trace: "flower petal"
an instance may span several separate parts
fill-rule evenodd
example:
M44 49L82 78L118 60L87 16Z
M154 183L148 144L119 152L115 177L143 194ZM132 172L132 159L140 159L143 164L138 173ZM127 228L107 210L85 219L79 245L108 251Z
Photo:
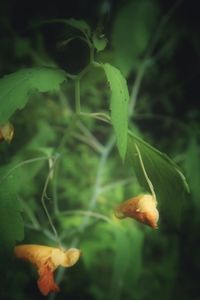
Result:
M39 269L39 278L37 282L38 286L39 289L42 294L46 296L50 292L57 292L60 290L57 284L55 283L54 278L53 272L49 266L48 265L48 264Z
M53 274L54 271L58 266L69 267L75 264L78 260L80 256L81 252L80 250L75 248L71 248L67 250L51 247L40 245L20 245L15 247L14 252L16 257L30 262L36 266L38 270L39 278L37 283L40 290L43 295L47 295L50 292L55 292L59 291L59 287L57 285L54 281Z
M152 195L144 194L146 195L141 195L137 197L127 200L117 207L116 212L116 217L121 218L131 217L144 224L148 225L153 228L157 228L157 224L159 217L159 213L156 207L157 203L155 199L154 199Z

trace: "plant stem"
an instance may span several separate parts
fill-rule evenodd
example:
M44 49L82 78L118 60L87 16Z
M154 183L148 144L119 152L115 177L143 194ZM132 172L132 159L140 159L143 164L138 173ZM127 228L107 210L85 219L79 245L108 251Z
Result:
M88 210L91 211L94 209L97 199L98 195L99 197L99 193L102 177L104 168L109 154L115 142L115 137L112 135L104 149L103 153L102 153L97 171L96 179L95 181L93 193L90 200L88 207ZM85 216L82 223L80 227L80 232L83 232L87 226L89 220L89 216Z
M91 211L79 210L66 210L68 211L64 211L59 214L62 215L81 215L90 217L106 221L108 223L112 223L112 222L109 217L106 216L96 212Z
M129 119L133 114L134 110L138 95L139 91L144 75L146 68L148 64L148 60L146 59L145 58L141 65L136 76L136 77L132 90L130 99L129 110Z
M106 185L101 187L100 189L100 193L103 193L110 190L115 188L117 185L117 187L121 185L121 186L126 185L130 183L132 183L134 178L133 177L129 177L131 178L128 178L120 180L117 181Z
M75 87L75 110L77 114L80 114L81 112L80 95L80 78L81 77L77 76L74 81Z
M54 156L50 157L44 156L40 157L39 157L26 160L21 162L17 164L7 172L5 176L3 176L1 180L0 181L0 182L5 179L10 175L17 169L27 164L29 164L35 162L44 160L48 160L50 158L54 158Z
M47 190L48 185L52 175L52 170L53 170L57 159L55 159L50 169L46 179L45 182L42 193L41 200L42 205L48 219L50 225L55 236L55 238L57 242L59 247L61 246L60 240L56 229L54 225L52 220L45 203L45 198L47 198L46 192Z
M149 177L148 176L146 171L144 165L141 154L139 148L135 142L135 146L139 159L143 173L148 185L153 197L153 198L157 204L157 201L156 196L153 185Z

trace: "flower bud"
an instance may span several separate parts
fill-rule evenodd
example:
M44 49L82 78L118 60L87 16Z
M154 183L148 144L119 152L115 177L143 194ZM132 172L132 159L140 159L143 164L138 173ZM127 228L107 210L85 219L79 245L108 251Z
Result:
M4 141L4 140L8 142L9 144L13 138L14 133L14 129L13 125L9 122L7 122L7 123L1 126L0 127L0 141Z

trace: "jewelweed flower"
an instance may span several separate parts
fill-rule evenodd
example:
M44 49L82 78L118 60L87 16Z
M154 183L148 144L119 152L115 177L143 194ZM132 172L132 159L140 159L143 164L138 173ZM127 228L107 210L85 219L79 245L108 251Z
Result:
M115 211L116 217L117 217L121 219L123 218L130 217L136 219L136 220L153 228L157 228L157 224L159 217L159 213L156 207L157 207L157 202L155 198L151 195L147 194L143 194L145 195L140 195L138 196L125 201L117 207L116 212Z
M71 267L77 262L79 258L81 253L79 249L73 248L68 249L68 250L40 245L35 245L29 244L31 245L19 245L14 248L14 253L17 258L22 259L28 261L33 264L37 268L39 277L38 282L37 280L38 287L41 293L46 296L50 292L58 292L60 287L56 284L54 280L54 276L53 272L60 266L65 267Z
M0 127L0 141L4 141L4 140L8 142L9 144L13 138L14 133L14 129L13 125L9 122L7 122L7 123L1 126Z

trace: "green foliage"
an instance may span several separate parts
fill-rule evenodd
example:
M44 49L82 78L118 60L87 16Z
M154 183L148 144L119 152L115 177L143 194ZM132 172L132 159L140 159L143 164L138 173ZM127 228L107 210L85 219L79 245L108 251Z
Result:
M183 203L185 192L188 191L188 187L184 177L181 172L172 160L170 160L168 156L162 153L145 142L136 136L130 133L128 140L128 152L127 157L128 161L132 164L140 182L143 187L151 193L150 189L139 159L137 150L136 145L140 152L145 170L153 186L154 190L159 202L158 202L164 217L169 220L173 220L174 223L179 224L180 220L181 207Z
M67 20L66 19L66 24L70 25L72 27L81 31L82 32L87 36L89 36L91 31L89 25L83 20L77 20L72 18Z
M98 29L91 30L85 21L70 19L53 19L40 24L63 23L61 34L65 40L59 45L68 47L71 40L79 38L88 44L90 62L79 74L73 75L54 68L44 68L40 58L44 53L42 33L35 33L39 45L33 50L31 37L17 40L11 63L10 58L4 61L8 73L15 64L24 67L27 58L40 68L23 69L0 80L0 124L12 117L15 133L12 143L8 146L3 140L0 146L1 153L0 224L0 254L13 250L15 243L23 239L23 227L25 231L24 243L34 243L58 246L57 237L52 229L54 224L63 249L73 246L81 248L82 254L80 262L65 274L62 269L58 271L56 280L61 282L61 292L51 296L52 299L79 298L100 300L121 299L133 300L156 299L185 299L173 295L174 286L179 286L179 275L184 276L183 268L191 258L191 253L185 245L185 239L194 238L194 249L196 240L191 233L195 229L198 238L199 217L195 212L187 213L192 203L199 208L199 165L198 161L199 153L198 133L192 139L180 134L180 124L172 115L175 103L170 103L169 85L176 80L176 74L173 66L167 66L178 44L173 38L165 45L156 45L159 59L167 60L164 74L162 63L157 63L157 55L143 59L149 41L158 37L153 35L159 10L158 2L141 0L129 2L116 13L111 32L112 48L106 47L107 40L97 34ZM143 192L152 192L144 175L144 168L153 186L157 197L160 217L159 229L154 231L131 219L119 220L114 216L115 208L122 202ZM26 265L16 261L9 265L6 259L3 263L13 288L3 293L3 299L38 299L34 271ZM175 225L180 222L180 211L187 186L186 180L175 163L167 156L144 141L146 139L173 156L187 172L192 189L191 200L184 203L188 222L177 229ZM134 111L128 111L129 99L128 87L132 93L131 97L135 102ZM108 113L108 82L110 87L111 125ZM170 112L170 116L157 115L160 105L166 114ZM51 219L51 225L41 204L42 199ZM75 97L80 101L80 111L75 111ZM137 129L137 135L128 132L128 114L130 128ZM16 110L24 107L31 95L31 100L25 109L13 114ZM8 284L6 276L2 280L1 285L6 288ZM74 81L78 85L78 92L74 95ZM76 60L75 53L71 53L70 61ZM116 135L118 151L113 147ZM173 22L169 33L169 37L175 28ZM138 155L137 146L142 159L143 169ZM151 66L146 70L139 67L146 65ZM151 117L152 127L146 120ZM189 144L185 152L184 148L185 143ZM159 42L165 41L165 34ZM122 76L121 72L127 76L127 80ZM56 65L52 56L52 65ZM45 56L49 57L48 48ZM176 90L181 93L179 85ZM159 127L156 121L159 117ZM126 159L127 164L122 163Z
M184 164L187 176L190 178L189 185L190 183L191 190L195 204L199 211L200 207L200 201L199 203L200 188L199 182L200 174L200 159L199 161L200 154L198 142L198 134L193 133L191 138L189 142L186 154L186 158Z
M65 79L65 73L59 69L45 68L34 68L30 69L24 69L16 72L12 74L7 75L0 80L0 99L1 103L0 120L0 124L5 123L12 115L17 109L22 109L26 104L29 98L33 93L38 92L42 92L53 91L58 90L59 86Z
M143 241L143 232L133 225L130 231L128 228L123 227L119 224L118 224L113 227L113 232L115 236L115 244L114 242L115 250L115 254L114 258L113 271L112 284L109 299L121 299L121 295L124 287L129 284L132 285L135 280L136 282L141 272L141 261ZM133 262L134 268L129 267Z
M104 50L106 46L108 41L107 40L104 36L101 37L100 35L100 38L96 32L93 35L92 40L94 45L98 52L101 51L103 51Z
M22 209L17 198L17 191L15 186L16 182L15 178L12 176L4 177L1 173L0 184L1 182L0 195L0 225L1 230L0 233L0 259L1 263L6 252L12 250L17 240L18 241L22 241L24 237L24 226L21 214Z
M137 0L139 1L130 1L119 11L113 27L112 42L115 52L114 54L116 67L119 67L122 72L126 77L132 69L137 69L138 65L139 65L141 56L144 52L149 44L150 41L157 24L158 7L155 1Z
M103 67L105 71L107 79L109 83L111 91L110 110L111 108L111 119L116 135L117 140L117 144L122 160L124 160L126 154L127 146L127 141L128 119L128 112L129 94L125 78L122 75L118 69L109 64L104 64Z

